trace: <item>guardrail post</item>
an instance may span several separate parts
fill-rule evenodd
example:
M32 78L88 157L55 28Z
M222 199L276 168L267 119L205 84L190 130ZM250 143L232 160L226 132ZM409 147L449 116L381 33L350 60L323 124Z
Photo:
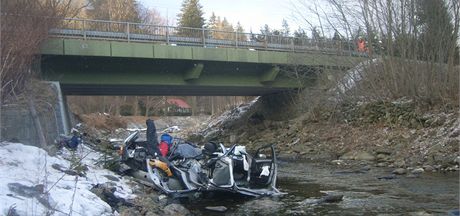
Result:
M238 47L238 31L235 31L235 45L237 49Z
M265 46L266 51L268 47L268 36L265 32L264 36L265 38L265 45L264 43Z
M127 30L126 28L127 34L127 39L129 43L130 41L130 25L131 24L127 23Z
M203 26L202 29L202 37L203 47L206 47L205 38L205 30Z
M291 44L291 48L294 53L295 50L294 39L296 39L291 37L290 39L292 40L290 40Z
M166 26L166 44L168 45L170 44L169 40L170 42L169 33L169 26Z
M83 20L82 26L83 36L84 40L86 40L86 20Z

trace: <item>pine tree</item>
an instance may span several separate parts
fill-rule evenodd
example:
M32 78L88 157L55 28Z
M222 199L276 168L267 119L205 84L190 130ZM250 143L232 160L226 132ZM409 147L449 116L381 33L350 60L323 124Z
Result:
M458 36L453 35L454 27L451 21L452 20L449 14L448 7L444 1L426 0L420 0L418 3L418 12L417 14L419 30L421 30L420 37L420 54L422 59L427 60L433 60L439 62L447 62L449 48L456 46L455 41Z
M263 28L260 29L261 34L266 35L271 35L271 31L268 25L269 24L265 24L263 27Z
M341 39L341 37L338 31L336 30L334 33L334 34L332 39L336 41L340 41Z
M235 28L235 31L238 32L238 41L247 41L247 37L244 33L243 35L244 31L244 30L240 23L241 22L237 22L237 24Z
M217 26L217 17L213 11L212 14L207 24L207 28L209 29L216 30Z
M92 9L87 11L88 18L92 19L101 20L123 21L136 22L140 22L141 20L140 11L140 7L139 3L135 0L89 0L89 3Z
M229 32L233 32L233 26L232 24L228 22L228 21L224 16L223 22L222 20L222 25L220 26L222 26L221 30L224 31Z
M203 18L203 14L202 7L199 3L199 0L184 0L182 4L181 12L178 15L178 26L181 27L202 28L205 24L205 19ZM181 35L193 37L200 37L202 32L186 30L182 29L179 33Z
M286 37L290 35L290 31L288 23L285 19L283 19L282 24L283 31L282 29L283 36L287 36Z
M322 39L320 35L319 30L315 27L312 28L312 34L311 32L312 36L312 39L316 40L320 40Z

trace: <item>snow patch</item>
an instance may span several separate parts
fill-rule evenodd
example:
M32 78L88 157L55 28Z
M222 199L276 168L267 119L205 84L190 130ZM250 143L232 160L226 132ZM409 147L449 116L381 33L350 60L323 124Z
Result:
M211 118L211 119L206 127L207 128L203 130L204 132L203 136L217 132L222 125L226 122L232 121L241 118L241 116L245 113L258 101L260 97L256 97L255 99L248 103L240 105L240 106L234 109L226 111L219 116L215 118Z
M79 157L84 157L81 162L87 165L86 177L72 176L52 168L52 164L57 164L67 169L72 165L67 159L71 156L71 152L65 150L62 155L54 157L48 155L46 151L37 147L25 145L20 143L0 142L0 214L6 215L11 207L14 207L16 211L19 215L45 215L51 212L51 215L113 215L112 209L109 205L94 194L90 190L94 185L109 182L117 187L115 195L121 198L130 199L134 198L127 180L120 178L120 180L114 182L109 180L105 175L116 176L116 174L108 170L98 167L95 163L103 155L90 149L87 146L81 145L75 154ZM42 195L48 202L52 209L47 208L43 203L39 201L39 197L28 197L15 193L9 189L8 183L19 183L19 184L32 187L40 184L44 184L44 191L48 193L48 197Z
M370 60L361 62L353 68L347 71L340 83L339 81L337 88L335 88L335 90L338 94L342 94L355 87L357 82L358 82L363 78L365 71L365 70L369 65L374 64L382 60L378 59L372 59Z

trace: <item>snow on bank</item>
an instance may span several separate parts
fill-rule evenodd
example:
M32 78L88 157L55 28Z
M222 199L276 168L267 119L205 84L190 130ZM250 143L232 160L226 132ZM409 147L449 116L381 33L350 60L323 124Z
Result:
M205 137L209 136L209 135L217 133L222 130L222 126L229 122L231 122L240 118L247 112L248 112L253 105L258 101L260 97L256 97L256 98L248 103L244 104L242 104L239 106L231 110L228 110L216 117L213 116L208 123L204 130L202 130L201 134Z
M258 101L260 97L256 97L256 98L248 103L240 105L240 106L231 110L226 111L216 118L214 118L209 122L207 127L206 130L213 128L215 128L220 125L221 125L225 122L230 121L237 119L238 119L245 113Z
M363 77L365 74L365 69L369 67L370 65L375 64L381 62L381 59L377 59L375 58L370 60L361 62L353 68L349 69L345 74L345 75L342 79L338 84L338 86L332 91L336 91L339 94L343 94L347 92L349 90L355 87L357 83L358 82L363 79Z
M7 215L9 209L13 207L19 215L45 215L50 212L54 215L113 215L112 208L89 190L95 185L108 182L117 188L115 195L124 198L133 198L132 192L128 185L126 180L122 179L118 181L111 181L107 177L112 178L116 176L113 172L97 167L94 162L102 155L81 144L77 152L77 156L84 156L82 162L88 166L88 171L86 171L86 177L68 175L52 167L53 163L59 165L67 170L71 165L70 161L64 159L71 156L70 152L66 151L60 156L53 157L48 155L46 151L37 147L26 145L19 143L0 142L0 215ZM11 189L11 183L15 183L30 187L36 186L40 184L44 185L44 191L49 193L47 198L40 193L30 196L25 195ZM50 206L46 207L46 203L42 200L47 200Z

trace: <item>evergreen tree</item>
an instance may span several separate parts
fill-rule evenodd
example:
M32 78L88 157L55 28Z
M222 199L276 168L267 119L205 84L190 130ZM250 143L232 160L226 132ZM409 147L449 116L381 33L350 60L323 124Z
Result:
M202 7L199 3L199 0L184 0L182 4L181 12L178 15L178 26L181 27L202 28L205 24L205 19L203 18L203 14Z
M299 29L295 31L294 30L294 35L295 39L294 40L294 44L298 45L302 45L306 43L308 39L308 37L305 31L306 30L304 30L299 27Z
M338 31L336 30L334 33L334 34L332 39L336 41L340 41L341 39L341 37Z
M419 51L422 59L427 60L433 60L439 62L447 62L449 48L456 46L455 40L456 42L457 37L454 33L454 27L451 21L452 20L449 14L448 8L445 1L429 0L420 0L418 3L418 11L417 16L418 20L418 29L420 30L419 45L420 46Z
M237 22L237 24L235 28L235 31L238 32L238 41L246 41L247 39L246 35L242 33L244 33L244 30L240 23L241 22Z
M282 24L283 31L282 29L283 36L287 36L286 37L290 35L290 31L288 23L285 19L283 19Z
M233 30L233 26L232 24L228 22L228 21L224 16L224 18L221 24L221 28L220 30L228 32L233 32L234 28Z
M216 30L217 26L217 17L213 11L212 14L207 24L207 28L209 29Z
M265 24L260 30L261 34L264 35L271 35L271 31L268 25L269 24Z
M141 10L140 4L135 0L89 0L88 2L92 9L87 11L88 18L92 19L101 20L123 21L136 22L140 22L141 20L140 10Z
M306 33L305 30L304 30L299 27L299 29L295 31L294 32L294 37L299 38L308 38Z
M312 30L312 39L317 40L318 40L322 39L320 35L319 30L315 27L313 27Z

